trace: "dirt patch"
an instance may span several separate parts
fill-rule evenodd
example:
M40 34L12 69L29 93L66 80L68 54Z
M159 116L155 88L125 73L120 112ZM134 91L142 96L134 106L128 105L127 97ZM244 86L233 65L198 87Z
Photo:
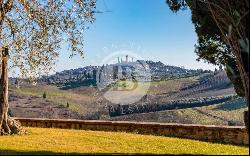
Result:
M61 119L83 119L82 115L76 112L72 111L68 108L63 105L58 105L58 104L51 101L50 100L39 97L33 96L25 96L12 91L10 91L9 102L10 106L11 114L16 117L35 118L40 118Z

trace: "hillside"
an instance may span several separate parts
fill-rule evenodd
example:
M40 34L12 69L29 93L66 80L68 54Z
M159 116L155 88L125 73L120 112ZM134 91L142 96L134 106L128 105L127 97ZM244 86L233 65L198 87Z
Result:
M39 83L35 86L25 83L20 83L18 89L12 80L10 88L10 104L11 112L14 116L21 117L25 117L38 118L36 117L72 119L119 120L146 121L169 122L185 123L204 124L229 125L243 125L242 113L246 108L244 100L236 96L232 85L224 72L223 71L216 73L202 73L196 76L177 77L165 80L151 82L150 87L146 95L139 101L131 105L123 105L121 106L111 103L103 97L105 90L101 91L94 85L88 82L76 81L82 85L71 86L65 89L57 85ZM47 98L42 98L45 92ZM120 84L128 83L125 81ZM72 82L67 83L72 84Z
M243 118L243 112L248 109L247 108L244 99L240 98L236 98L236 99L221 103L208 106L204 106L191 108L171 110L160 111L154 112L137 114L133 114L115 117L110 118L110 120L125 121L136 121L140 122L144 121L149 122L177 123L194 124L217 125L244 125Z

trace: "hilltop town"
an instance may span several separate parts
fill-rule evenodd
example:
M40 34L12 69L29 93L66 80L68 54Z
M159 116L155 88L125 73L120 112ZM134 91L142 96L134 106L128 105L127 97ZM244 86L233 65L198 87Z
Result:
M137 65L140 64L145 64L148 66L151 78L152 81L156 81L172 79L188 77L197 76L204 73L210 73L214 72L210 70L194 69L186 69L183 67L179 67L171 65L166 65L160 61L156 62L150 60L144 61L146 60L138 60L134 61L132 57L131 61L128 60L128 55L127 55L125 60L123 61L122 57L118 59L117 63L113 64L107 64L100 66L88 66L81 68L73 69L69 70L65 70L61 72L56 72L55 74L47 76L42 76L42 78L38 81L43 82L45 82L49 84L60 84L78 82L93 82L94 86L96 82L96 75L98 71L102 70L111 71L111 73L109 74L113 74L118 72L118 67L120 66L125 69L127 67L139 66ZM110 75L110 78L110 79L114 78L114 79L118 77L114 75ZM141 68L143 67L139 67L139 69ZM138 70L141 71L143 70Z

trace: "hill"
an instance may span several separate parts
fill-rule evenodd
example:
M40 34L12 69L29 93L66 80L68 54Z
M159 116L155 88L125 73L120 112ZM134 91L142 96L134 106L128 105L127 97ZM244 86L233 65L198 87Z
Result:
M121 107L118 105L111 103L103 97L105 91L101 91L95 86L89 85L68 89L63 89L54 85L47 85L39 83L35 86L27 84L20 84L20 88L16 88L13 82L10 86L10 107L13 115L19 117L28 117L35 118L39 117L50 118L61 118L65 119L69 118L73 119L118 120L145 121L170 122L184 123L203 124L228 125L243 125L242 112L247 108L244 100L236 96L233 88L230 82L226 77L225 73L221 72L216 74L202 74L198 76L172 79L160 81L155 81L150 83L150 88L146 95L146 97L131 105ZM121 109L117 109L123 107L131 108L128 114L122 113ZM46 98L42 98L44 93L46 93ZM116 108L116 111L109 108Z
M42 76L42 78L38 81L41 82L45 82L48 84L56 85L64 89L76 88L82 86L86 86L91 85L96 86L96 74L99 70L106 69L112 70L116 67L121 65L121 63L117 63L115 64L108 64L101 66L88 66L81 68L73 69L69 70L65 70L49 76ZM212 71L204 70L201 69L197 70L190 69L186 69L183 67L178 67L174 66L166 65L159 61L159 62L148 61L142 60L138 60L135 62L127 62L126 65L132 66L136 66L139 62L144 64L148 64L152 80L159 80L174 79L184 77L190 77L202 74L203 73L212 73Z
M150 86L148 90L142 98L132 104L116 104L111 102L104 97L106 91L118 87L126 89L129 85L135 83L131 80L122 80L112 81L113 85L108 85L103 90L99 90L96 84L95 74L99 67L95 66L91 66L60 72L50 76L45 76L40 79L36 85L32 85L23 80L18 80L18 86L15 79L10 79L10 107L12 116L22 117L37 118L41 117L48 118L52 118L98 120L121 120L144 121L171 122L199 124L232 125L243 125L243 111L247 109L244 99L237 96L232 85L225 72L221 69L215 72L200 70L190 70L174 66L166 65L160 62L143 61L147 63L152 73L152 81L146 81L142 84ZM102 66L102 68L114 68L117 64ZM140 90L133 94L141 94ZM42 97L45 93L46 98ZM134 62L130 62L132 65Z

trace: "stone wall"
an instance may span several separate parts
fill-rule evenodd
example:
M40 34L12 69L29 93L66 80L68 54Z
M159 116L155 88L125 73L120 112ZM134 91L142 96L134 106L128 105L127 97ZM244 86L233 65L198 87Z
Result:
M245 128L241 126L221 126L201 125L179 124L160 123L138 122L111 121L82 120L67 120L49 119L45 119L17 118L23 126L30 127L56 128L73 129L89 130L100 131L119 131L136 133L141 134L157 135L175 137L182 138L186 138L200 140L214 142L234 144L243 145L249 145L249 141L247 132Z

